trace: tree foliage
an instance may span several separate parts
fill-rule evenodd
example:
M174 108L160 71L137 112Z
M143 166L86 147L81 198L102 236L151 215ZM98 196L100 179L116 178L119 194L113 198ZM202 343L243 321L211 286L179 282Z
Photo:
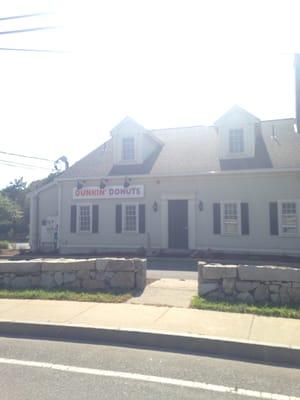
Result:
M6 223L15 222L21 219L23 214L21 209L19 205L11 200L6 196L0 193L0 223Z
M12 182L5 188L1 191L3 195L7 196L8 198L16 203L22 208L24 208L26 200L26 193L27 183L23 180L23 176L22 178L16 179Z
M29 233L29 200L27 196L29 192L33 191L53 181L62 172L56 172L48 175L46 178L32 182L29 186L22 177L15 179L6 187L0 191L0 239L10 239L14 238L16 239L25 240L25 238Z
M15 180L2 190L0 192L0 237L5 239L9 238L10 239L15 238L16 234L17 233L24 237L28 235L29 215L29 204L26 197L27 193L27 184L22 177Z

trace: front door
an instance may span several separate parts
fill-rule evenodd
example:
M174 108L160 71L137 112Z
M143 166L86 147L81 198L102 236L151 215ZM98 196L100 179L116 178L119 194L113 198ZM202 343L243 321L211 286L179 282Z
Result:
M175 249L188 249L188 200L168 200L168 247Z

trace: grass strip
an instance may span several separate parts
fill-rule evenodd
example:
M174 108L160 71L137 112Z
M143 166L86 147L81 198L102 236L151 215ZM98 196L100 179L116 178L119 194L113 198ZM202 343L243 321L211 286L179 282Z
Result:
M245 303L238 302L218 301L212 300L208 300L202 297L198 296L194 296L191 303L191 307L197 309L219 311L223 312L240 313L244 313L260 315L264 316L277 317L287 318L300 319L300 306L276 306L272 304L253 305Z
M113 291L113 292L104 291L86 292L81 291L59 290L28 289L20 290L14 290L0 289L0 298L4 299L30 299L53 300L66 300L71 301L92 302L115 303L120 303L124 302L132 297L132 293L128 292Z

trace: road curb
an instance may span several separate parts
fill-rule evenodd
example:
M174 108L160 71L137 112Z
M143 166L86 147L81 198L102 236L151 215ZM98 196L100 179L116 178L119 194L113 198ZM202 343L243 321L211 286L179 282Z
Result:
M92 343L119 345L140 347L159 350L186 353L211 355L220 357L242 359L259 362L293 366L300 367L300 347L273 345L257 342L232 340L232 339L168 332L150 331L131 329L122 329L95 327L79 325L10 321L0 321L0 336L5 336L27 338L49 339L67 341L82 341Z

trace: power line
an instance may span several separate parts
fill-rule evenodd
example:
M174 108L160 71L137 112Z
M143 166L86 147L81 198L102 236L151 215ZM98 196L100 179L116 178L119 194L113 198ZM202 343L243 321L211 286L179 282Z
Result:
M37 168L35 168L27 166L23 166L11 164L2 162L0 162L0 166L3 165L5 166L19 168L20 170L20 168L24 169L33 170L37 170Z
M9 155L13 156L26 158L39 160L43 161L54 162L54 160L52 160L45 158L38 157L34 156L30 156L22 154L13 153L2 151L0 149L0 153L2 154Z
M37 31L46 30L56 29L59 27L55 26L47 26L43 27L40 27L21 29L6 31L0 31L0 35L14 34L19 33L24 33ZM0 51L12 51L25 52L48 53L64 53L63 51L55 50L44 49L10 48L6 48L2 47L4 48L0 48ZM41 13L24 14L12 16L4 17L0 17L0 22L3 21L9 20L20 19L31 17L43 16L44 15L49 15L50 13L41 12Z
M41 12L42 13L38 13L26 14L13 16L5 17L0 17L0 21L10 20L14 19L18 19L32 17L44 15L49 15L49 13Z
M19 33L23 33L37 31L46 30L57 29L57 27L53 26L47 26L45 27L41 27L31 28L15 30L7 31L0 31L0 35L13 34Z
M0 160L0 165L4 165L12 167L26 168L29 169L39 169L48 170L49 172L49 168L48 168L37 166L30 164L26 164L13 162L5 160Z
M47 53L66 53L63 51L56 50L38 49L34 49L16 48L0 48L0 51L12 51L29 52Z
M35 168L42 169L46 169L48 170L49 168L31 164L26 164L13 161L2 159L0 159L0 162L3 163L7 163L18 166L22 166Z

